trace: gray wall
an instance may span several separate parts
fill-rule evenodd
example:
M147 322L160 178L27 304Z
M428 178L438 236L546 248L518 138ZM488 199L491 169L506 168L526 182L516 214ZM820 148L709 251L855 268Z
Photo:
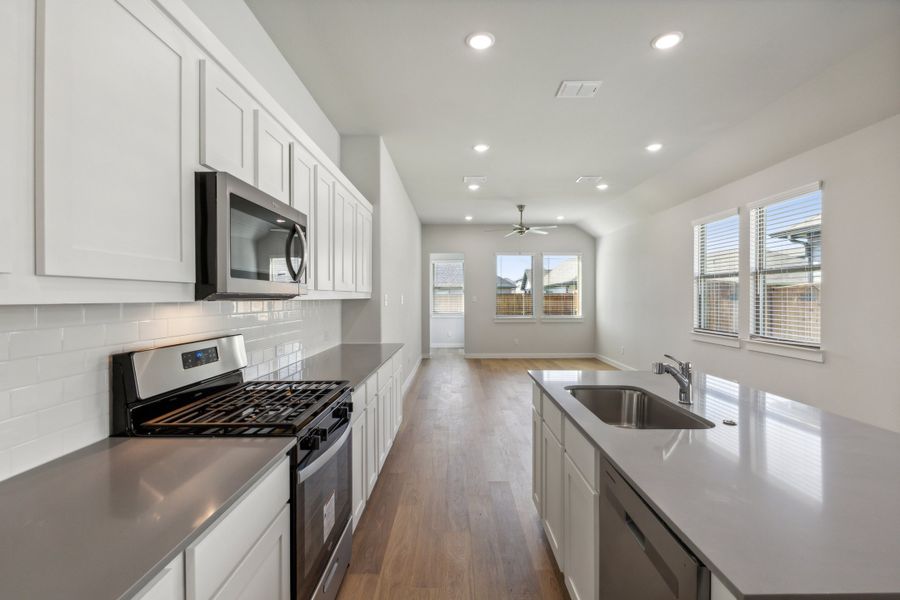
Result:
M268 91L297 123L336 164L340 165L340 135L288 63L250 9L243 0L185 0L185 2L221 41Z
M900 281L897 262L900 251L900 119L898 115L787 160L599 239L597 255L597 352L629 366L645 369L665 351L693 361L699 369L900 432L900 347L897 342L900 331ZM825 364L696 342L692 335L692 220L745 204L818 180L823 180L823 240L822 343L825 354ZM741 280L742 327L747 330L749 277L745 273ZM742 228L747 226L747 213L742 211Z
M350 179L375 207L373 230L373 287L371 299L344 301L342 305L342 327L344 331L344 342L397 342L405 344L404 377L408 377L421 357L422 298L421 293L421 265L422 255L421 224L388 151L379 136L345 136L342 140L342 168Z
M565 225L545 236L532 235L521 238L517 236L505 238L503 232L487 232L483 230L495 227L476 224L459 225L425 225L422 229L423 283L422 289L425 300L421 346L426 353L430 346L427 305L429 256L434 253L458 253L464 255L465 265L466 317L465 328L465 352L469 355L527 356L592 355L595 351L595 302L594 298L595 260L595 238L575 226ZM583 260L583 320L568 322L538 320L526 322L497 322L495 318L496 252L581 252ZM539 268L539 257L535 257L535 268Z

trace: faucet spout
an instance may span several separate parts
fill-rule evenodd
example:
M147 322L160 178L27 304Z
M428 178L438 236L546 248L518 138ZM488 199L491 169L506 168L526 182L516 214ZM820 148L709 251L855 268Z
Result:
M693 404L692 397L692 384L693 374L691 362L683 362L676 359L670 355L666 354L665 357L677 363L677 367L673 365L661 362L655 362L651 364L652 371L656 374L662 374L667 373L675 379L679 387L679 403L689 405Z

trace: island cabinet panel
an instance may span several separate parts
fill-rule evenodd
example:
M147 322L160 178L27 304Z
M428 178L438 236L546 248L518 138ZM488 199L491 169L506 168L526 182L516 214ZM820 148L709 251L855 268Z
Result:
M89 2L42 0L37 4L35 163L36 173L36 270L39 275L175 282L194 281L193 172L196 168L199 94L198 81L199 54L188 37L149 0L97 0Z
M211 169L227 172L249 183L253 183L254 171L253 167L254 113L257 105L247 92L233 79L225 73L212 61L204 60L200 62L201 81L200 162Z
M540 414L533 407L532 414L532 492L533 502L539 515L543 517L542 497L543 493L542 488L542 426L542 420Z
M314 279L314 289L320 291L331 291L335 289L334 274L335 248L334 225L335 212L334 199L334 179L328 171L321 167L316 167L315 201L313 213L311 239L313 251Z
M572 600L593 600L597 598L598 591L599 531L599 494L579 470L575 463L566 454L564 468L565 527L563 536L565 563L564 579Z
M545 422L542 426L542 469L541 477L544 491L542 499L542 523L558 567L565 572L564 548L563 543L565 510L564 493L564 452L562 446Z
M254 116L254 182L255 186L286 204L290 204L290 148L291 140L286 130L281 126L266 112L260 109L255 109Z
M184 556L182 552L155 576L139 591L133 596L133 600L184 600L185 596L184 561Z

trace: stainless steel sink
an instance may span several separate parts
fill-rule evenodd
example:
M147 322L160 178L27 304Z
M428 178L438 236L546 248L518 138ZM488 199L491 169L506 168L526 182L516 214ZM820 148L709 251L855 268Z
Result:
M713 423L640 388L621 387L568 386L567 391L605 423L619 427L633 429L699 429L715 427Z

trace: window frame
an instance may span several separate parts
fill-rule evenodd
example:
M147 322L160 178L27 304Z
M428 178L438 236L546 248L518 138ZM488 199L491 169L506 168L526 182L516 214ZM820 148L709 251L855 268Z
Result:
M536 296L534 286L535 262L535 256L540 253L529 251L496 251L495 254L493 274L494 306L494 318L495 322L525 322L537 320L537 313L535 304ZM526 256L530 257L531 263L532 282L531 297L531 315L498 315L496 310L497 306L497 287L496 283L498 275L497 270L497 259L502 256Z
M442 258L438 259L431 259L430 272L429 290L430 316L433 318L459 318L465 316L465 260L462 258ZM461 263L463 266L463 281L460 288L462 299L462 311L451 313L436 313L434 309L434 279L435 265L438 263Z
M584 319L584 258L582 252L549 251L551 252L540 252L540 265L541 269L540 276L541 286L540 319L547 322L560 321L578 321ZM546 295L544 289L544 259L547 257L578 257L578 311L576 315L548 315L544 312L545 308L545 299ZM532 293L534 293L534 288L532 283Z
M692 221L691 230L691 273L692 281L691 292L692 296L691 305L691 330L696 339L716 343L720 342L724 345L731 346L739 345L741 330L741 300L742 276L741 262L743 241L741 236L743 216L739 207L733 207ZM738 289L737 306L737 315L734 332L722 332L700 328L696 325L698 321L697 302L697 282L702 276L694 273L694 266L697 259L696 252L696 231L697 227L734 217L738 216L737 235L738 242L737 249L738 254L737 263L737 268L736 272L720 273L705 277L709 279L720 279L726 277L736 277Z
M754 269L755 258L753 254L753 247L756 221L753 217L753 210L793 199L816 192L820 193L820 218L822 222L819 236L824 239L825 231L824 226L825 200L822 181L816 181L811 183L778 193L746 205L747 215L747 279L748 283L746 293L748 301L747 334L745 342L749 350L820 362L824 362L824 330L822 326L824 279L824 249L820 240L819 249L819 264L817 269L820 273L819 292L819 307L820 315L818 344L813 344L767 337L754 333L757 321L756 298L754 280L758 273ZM757 243L757 252L764 251L765 245ZM809 269L799 267L790 271L802 272ZM779 270L784 274L784 269Z

